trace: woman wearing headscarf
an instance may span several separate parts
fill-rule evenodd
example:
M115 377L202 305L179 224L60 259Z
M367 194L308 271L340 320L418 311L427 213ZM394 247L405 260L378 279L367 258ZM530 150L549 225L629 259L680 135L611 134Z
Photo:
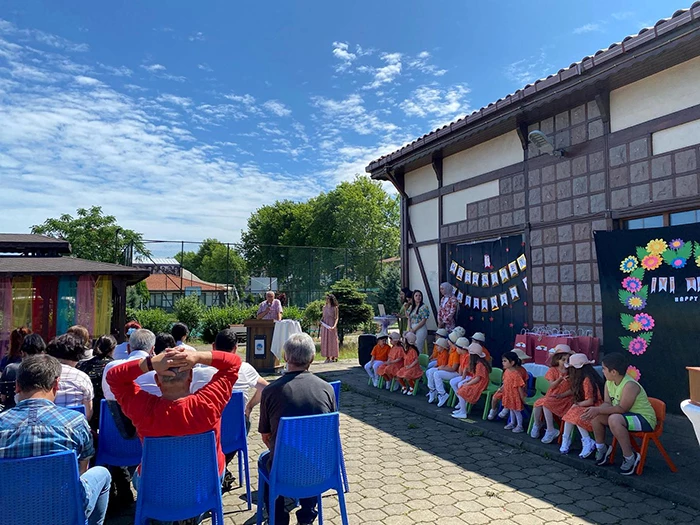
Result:
M456 316L458 308L458 303L456 298L454 295L452 285L444 281L440 286L441 299L438 314L438 328L445 328L449 333L456 327Z

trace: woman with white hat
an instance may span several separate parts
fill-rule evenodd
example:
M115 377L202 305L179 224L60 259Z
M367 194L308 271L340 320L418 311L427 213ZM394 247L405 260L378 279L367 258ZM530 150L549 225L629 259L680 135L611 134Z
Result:
M448 359L448 365L427 370L432 374L427 375L428 385L429 390L428 397L428 402L432 403L438 400L438 406L444 406L449 396L445 390L444 381L449 381L458 376L459 361L459 357L455 343L459 338L464 337L465 331L463 327L456 327L450 334L448 338L451 350Z

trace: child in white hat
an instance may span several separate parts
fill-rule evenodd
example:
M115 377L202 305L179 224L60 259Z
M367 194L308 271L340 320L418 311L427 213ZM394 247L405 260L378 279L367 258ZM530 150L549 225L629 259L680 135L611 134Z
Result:
M449 334L445 328L439 328L435 333L435 340L432 353L429 359L428 369L433 368L437 366L439 351L440 353L441 349L437 344L437 341L441 338L446 339Z
M466 404L474 405L479 399L489 383L489 377L491 370L491 365L486 359L486 355L483 351L483 348L477 343L473 343L468 346L469 361L468 372L471 376L471 379L457 389L457 394L459 403L457 412L452 414L452 417L463 419L467 417Z

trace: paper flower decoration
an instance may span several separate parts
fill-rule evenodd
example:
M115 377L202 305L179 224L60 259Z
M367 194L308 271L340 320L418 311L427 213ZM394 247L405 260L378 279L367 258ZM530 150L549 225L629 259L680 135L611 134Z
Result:
M655 239L648 242L646 246L646 250L652 255L656 254L657 255L663 253L667 249L667 245L665 241L661 239Z
M698 267L700 267L700 255L699 255L695 258L695 262Z
M684 241L680 239L673 239L669 244L669 248L673 250L677 250L683 247L684 245Z
M635 295L629 296L626 301L626 306L633 310L642 310L646 305L646 300L641 297Z
M635 320L630 323L629 324L627 328L632 332L638 332L642 330L643 326L639 321Z
M640 381L641 377L641 373L637 367L630 365L627 370L626 374L636 381Z
M686 265L687 260L685 258L679 257L675 257L671 262L671 266L675 269L679 269L685 267Z
M634 322L638 322L643 330L648 331L652 329L655 324L654 320L652 316L646 313L641 313L634 316Z
M629 352L635 355L642 355L647 349L647 341L641 337L635 337L630 343L628 348Z
M641 289L642 285L641 280L635 277L631 277L627 276L622 282L622 285L624 289L632 293L636 293Z
M661 256L654 254L648 255L643 258L641 263L643 268L646 270L653 270L658 269L662 262Z
M627 256L621 263L620 267L621 271L626 273L630 273L635 270L638 266L638 261L636 257L632 256Z

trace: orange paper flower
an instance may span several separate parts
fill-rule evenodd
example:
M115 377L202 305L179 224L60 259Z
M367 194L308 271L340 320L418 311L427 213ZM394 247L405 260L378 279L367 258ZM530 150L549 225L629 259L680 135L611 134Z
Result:
M642 266L645 270L655 270L662 264L662 260L657 254L653 254L644 257L641 262Z

